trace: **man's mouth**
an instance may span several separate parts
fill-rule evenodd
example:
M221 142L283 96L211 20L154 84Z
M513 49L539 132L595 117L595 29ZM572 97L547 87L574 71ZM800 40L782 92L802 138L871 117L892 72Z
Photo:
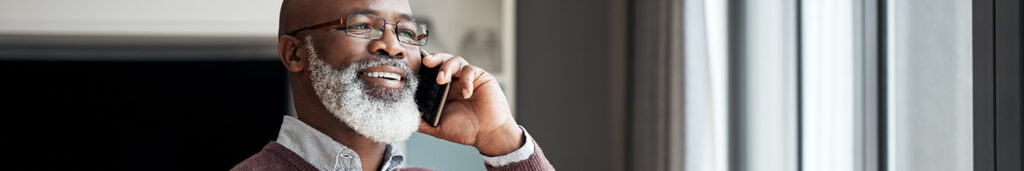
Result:
M399 90L403 88L403 81L405 81L406 76L404 70L398 67L390 66L378 66L376 67L370 68L359 71L359 78L364 80L368 85L389 89Z
M401 76L400 75L395 73L381 72L365 72L360 74L362 74L362 75L373 78L382 78L392 80L401 80Z

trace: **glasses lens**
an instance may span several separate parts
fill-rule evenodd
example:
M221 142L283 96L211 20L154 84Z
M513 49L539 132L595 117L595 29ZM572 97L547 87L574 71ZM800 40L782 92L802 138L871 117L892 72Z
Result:
M399 40L400 41L409 44L421 46L426 44L427 36L428 34L426 25L421 23L417 23L409 21L402 21L397 24L396 30L396 34Z
M384 23L383 19L379 17L375 16L365 15L350 15L346 20L346 24L345 29L347 34L354 37L373 39L377 39L381 37L382 33L379 29Z
M346 34L353 37L369 39L380 39L383 35L383 27L387 24L383 18L378 16L362 14L348 16L345 21L345 26ZM426 44L427 37L428 33L426 24L419 23L408 21L401 21L397 23L396 22L394 30L397 38L400 42L413 45L422 46Z

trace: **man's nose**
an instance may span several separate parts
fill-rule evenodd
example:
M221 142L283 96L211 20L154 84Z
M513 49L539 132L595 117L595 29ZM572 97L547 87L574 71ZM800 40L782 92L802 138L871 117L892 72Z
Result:
M381 55L386 55L390 57L397 58L405 58L405 49L399 41L393 31L389 30L388 26L392 24L387 24L382 28L383 33L382 38L371 41L368 48L369 52Z

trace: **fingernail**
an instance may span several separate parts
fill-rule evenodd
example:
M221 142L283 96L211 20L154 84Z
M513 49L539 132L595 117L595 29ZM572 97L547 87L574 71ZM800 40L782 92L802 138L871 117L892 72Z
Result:
M439 84L443 84L444 72L445 71L441 71L437 74L440 76L436 78L436 82Z
M467 89L462 91L465 91L463 92L464 96L464 99L468 99L470 97L470 93L469 95L470 91Z

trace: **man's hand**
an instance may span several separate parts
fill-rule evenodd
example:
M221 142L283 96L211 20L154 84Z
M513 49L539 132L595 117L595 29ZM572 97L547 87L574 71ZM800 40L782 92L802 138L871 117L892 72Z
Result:
M495 77L480 68L471 65L461 57L445 53L435 53L422 58L423 64L432 68L440 67L437 80L420 80L424 81L435 81L440 84L452 83L447 103L443 109L440 123L438 127L431 127L425 121L421 121L419 132L457 143L472 146L478 149L482 154L490 156L498 156L510 153L521 147L524 143L523 132L513 118L507 101Z

